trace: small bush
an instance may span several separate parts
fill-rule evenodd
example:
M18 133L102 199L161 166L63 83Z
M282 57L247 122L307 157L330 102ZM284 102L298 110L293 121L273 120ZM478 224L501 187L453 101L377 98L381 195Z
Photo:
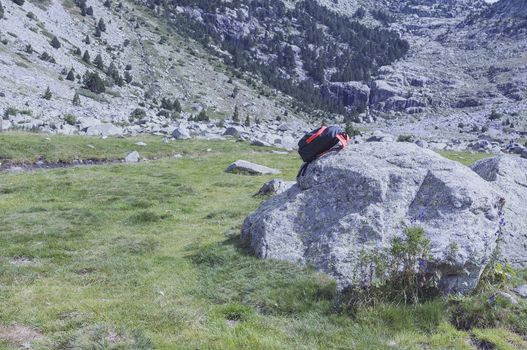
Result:
M193 119L196 121L210 121L210 119L207 114L205 110L203 110Z
M362 135L360 131L354 127L355 126L351 123L347 123L345 128L345 132L349 135L350 138L352 138L356 136L360 136Z
M48 86L43 95L42 98L47 99L45 100L50 100L52 97L52 93L49 87L50 86Z
M22 6L25 2L25 0L12 0L14 3L20 6Z
M131 122L145 118L147 115L145 110L140 108L136 108L136 109L132 111L129 117L129 121Z
M74 115L70 114L67 114L64 118L65 122L69 125L73 125L72 126L76 124L77 119Z

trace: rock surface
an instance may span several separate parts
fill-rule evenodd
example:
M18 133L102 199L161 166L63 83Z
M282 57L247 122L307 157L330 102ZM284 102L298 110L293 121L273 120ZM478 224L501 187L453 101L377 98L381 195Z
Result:
M271 198L245 220L240 238L260 257L285 260L309 264L334 277L341 289L350 286L357 281L361 253L374 251L387 246L392 238L401 235L405 227L420 226L431 241L432 259L428 266L441 274L440 288L443 293L468 292L474 288L495 247L498 234L500 197L485 181L467 167L446 159L433 152L408 143L366 143L352 146L337 154L323 157L310 166L305 176L286 192Z
M286 181L279 179L274 179L264 184L256 194L257 195L275 195L283 193L291 188L296 182L292 181Z
M229 165L225 171L226 172L240 174L258 175L262 175L279 174L280 172L279 170L253 163L243 160L237 160L237 161Z
M125 157L125 162L128 163L136 163L140 161L140 154L136 151L134 151L130 153Z
M513 291L521 297L523 298L527 298L527 284L523 284L525 285L521 285L514 288Z
M493 158L480 160L473 165L472 169L484 179L490 182L505 200L503 228L501 229L502 233L500 240L500 249L501 257L515 267L520 268L527 268L527 208L524 203L527 197L527 160L514 156L501 156Z

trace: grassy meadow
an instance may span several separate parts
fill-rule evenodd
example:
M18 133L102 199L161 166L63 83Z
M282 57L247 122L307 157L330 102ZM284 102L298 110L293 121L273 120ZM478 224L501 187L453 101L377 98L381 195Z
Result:
M228 164L240 158L280 169L284 179L293 180L301 162L296 154L274 154L269 148L253 147L237 141L165 141L153 136L108 139L0 132L0 162L19 164L40 160L69 162L75 159L113 160L122 158L133 149L153 160L134 164L114 164L14 173L0 172L0 349L270 349L527 349L527 306L522 303L514 306L501 297L490 303L492 288L486 288L466 297L441 298L414 306L381 303L375 306L348 310L343 296L336 294L334 282L311 269L283 262L258 260L238 244L239 230L244 218L264 200L252 196L271 177L235 175L222 172ZM521 273L515 278L526 280ZM148 146L134 145L140 141Z

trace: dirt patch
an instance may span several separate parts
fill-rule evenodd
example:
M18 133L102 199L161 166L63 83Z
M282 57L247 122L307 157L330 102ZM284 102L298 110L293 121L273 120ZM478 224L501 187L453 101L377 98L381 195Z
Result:
M0 324L0 340L6 341L11 344L23 348L29 348L32 341L38 340L43 338L43 334L39 331L34 328L17 324L13 324L8 326Z
M11 264L18 266L32 266L37 264L37 263L33 258L24 256L16 256L18 257L14 257L11 261Z

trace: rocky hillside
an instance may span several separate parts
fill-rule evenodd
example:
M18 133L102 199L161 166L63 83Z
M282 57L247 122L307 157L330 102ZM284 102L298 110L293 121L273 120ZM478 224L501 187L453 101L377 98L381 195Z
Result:
M235 110L242 121L249 117L251 121L278 118L288 114L285 99L248 78L233 76L220 60L206 53L200 45L179 35L144 7L127 2L83 0L11 1L2 0L3 17L0 21L0 109L3 114L2 129L20 128L73 133L104 122L114 123L94 130L95 135L101 132L112 134L144 132L171 132L175 122L193 117L222 119L233 116Z

